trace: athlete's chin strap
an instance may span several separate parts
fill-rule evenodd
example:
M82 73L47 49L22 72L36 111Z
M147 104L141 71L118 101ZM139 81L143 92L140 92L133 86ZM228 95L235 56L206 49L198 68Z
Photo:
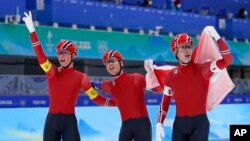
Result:
M175 58L182 64L188 64L192 61L190 60L189 62L185 63L180 60L177 56L178 52L178 49L176 55L175 53Z
M73 56L71 52L71 60L70 62L67 66L63 66L61 67L66 69L67 68L69 68L69 67L73 62Z
M121 74L123 66L122 68L121 63L121 61L119 61L120 69L117 74L113 75L110 76L114 77L119 76Z

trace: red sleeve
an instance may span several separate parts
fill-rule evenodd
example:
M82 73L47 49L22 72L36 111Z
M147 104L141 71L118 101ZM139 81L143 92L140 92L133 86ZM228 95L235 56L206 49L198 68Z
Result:
M223 69L230 65L232 63L233 59L233 57L228 47L224 41L222 40L224 39L220 39L217 41L219 48L219 49L223 58L217 61L216 64L218 67L218 68Z
M89 90L92 86L89 78L85 73L83 73L82 84L82 89L85 91Z
M116 103L114 99L107 98L100 95L99 94L96 98L92 99L94 103L96 103L98 105L104 106L108 106L113 107L111 106L116 106Z
M30 35L30 37L32 44L34 50L39 62L39 64L43 64L47 59L47 58L44 52L43 51L41 44L36 33L37 32L32 32Z
M158 124L158 122L163 123L163 121L164 121L168 111L171 98L171 96L168 96L163 94L161 103L159 109L158 113L157 122ZM170 83L170 76L173 70L177 68L175 68L172 70L166 75L165 80L165 85L163 85L169 87L171 86Z
M116 104L114 100L106 97L104 97L98 94L99 95L91 100L98 105L105 106L116 106ZM83 73L82 86L82 87L84 91L88 91L92 86L89 78L87 75Z
M161 103L159 109L158 113L157 122L158 124L158 122L163 123L165 119L169 108L171 97L172 96L163 95Z
M30 37L32 44L33 48L38 59L38 61L42 69L45 71L47 78L51 78L56 72L57 71L57 67L52 64L47 58L42 48L41 44L37 35L36 32L32 32L30 35Z

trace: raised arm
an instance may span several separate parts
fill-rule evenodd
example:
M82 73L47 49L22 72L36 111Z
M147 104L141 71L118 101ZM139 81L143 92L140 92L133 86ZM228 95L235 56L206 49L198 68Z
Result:
M47 77L50 77L54 75L56 71L56 67L48 60L42 48L41 44L37 35L35 31L35 28L33 23L32 16L31 12L29 10L29 13L24 12L25 16L24 18L23 16L23 21L24 21L26 26L30 33L30 37L33 48L38 59L39 63L41 67L44 71L46 73Z
M88 95L90 99L98 105L105 106L116 106L116 104L114 100L106 97L104 97L100 95L99 94L93 86L94 84L90 82L90 81L86 74L83 74L82 87L86 94L87 95ZM98 86L102 85L99 82Z
M221 54L222 55L222 59L219 60L215 62L213 62L211 67L218 68L221 70L225 68L231 64L233 60L233 57L229 49L229 48L224 41L217 32L213 26L206 26L204 30L208 32L213 37L217 43Z
M217 63L217 65L220 69L224 69L225 68L231 64L233 60L233 56L232 56L231 52L225 42L221 39L220 38L217 42L219 46L220 51L223 58L217 61L216 65Z

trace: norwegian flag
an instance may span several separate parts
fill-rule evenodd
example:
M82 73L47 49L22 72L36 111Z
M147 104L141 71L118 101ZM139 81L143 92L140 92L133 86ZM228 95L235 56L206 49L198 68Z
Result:
M210 111L218 105L225 97L235 86L228 74L226 68L224 69L214 73L210 79L209 85L208 92L206 107L207 111ZM195 53L194 62L198 64L207 62L214 61L221 59L222 57L215 41L211 36L210 34L205 31L203 31L197 46L194 52ZM166 65L164 66L158 66L154 64L153 65L153 60L145 60L144 62L144 66L147 72L146 75L146 88L147 90L151 90L153 89L157 92L161 92L163 89L166 76L175 66Z
M152 59L148 59L150 60L145 60L144 63L145 70L147 71L145 78L146 78L146 89L148 90L152 90L152 89L157 92L161 92L163 90L166 76L170 71L170 70L174 68L176 66L166 65L162 66L158 66L154 64Z

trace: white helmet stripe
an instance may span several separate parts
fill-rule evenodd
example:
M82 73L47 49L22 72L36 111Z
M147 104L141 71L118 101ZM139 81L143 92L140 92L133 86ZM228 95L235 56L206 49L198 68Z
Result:
M189 37L191 36L187 36L187 42L185 43L189 43L191 38Z
M117 51L113 50L109 52L108 58L109 58L113 57L114 53L117 53L115 52Z
M69 41L66 42L66 44L65 42L61 48L62 49L67 49L67 47L71 44L73 44Z
M176 37L175 42L175 47L178 47L178 41L180 36L179 33Z

